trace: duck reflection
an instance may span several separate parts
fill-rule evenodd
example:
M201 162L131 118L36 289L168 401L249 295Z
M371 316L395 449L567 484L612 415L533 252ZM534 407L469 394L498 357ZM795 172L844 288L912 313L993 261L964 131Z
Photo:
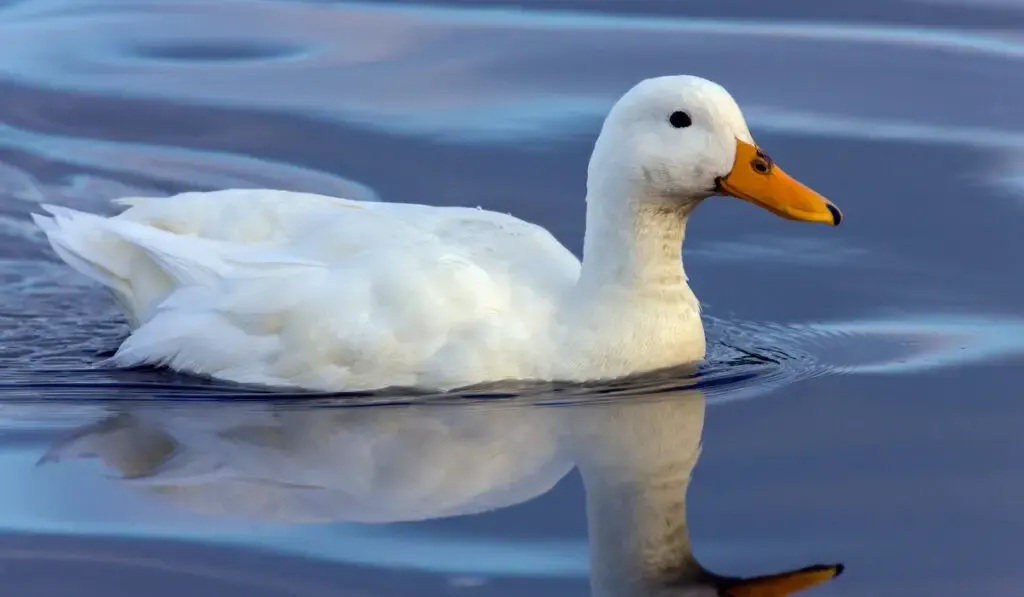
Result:
M163 409L134 407L79 429L52 446L43 461L95 456L117 472L122 482L191 510L221 516L246 516L270 521L379 523L420 520L478 513L524 502L548 491L575 466L579 468L585 488L589 540L591 593L596 597L678 596L779 597L819 584L842 573L842 565L817 565L749 579L708 572L693 556L687 525L685 497L692 472L700 454L706 400L698 391L681 391L667 396L545 406L515 402L304 409L248 404Z

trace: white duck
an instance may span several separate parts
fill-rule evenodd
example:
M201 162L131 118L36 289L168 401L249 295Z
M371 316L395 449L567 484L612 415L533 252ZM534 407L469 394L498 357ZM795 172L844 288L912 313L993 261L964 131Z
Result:
M375 523L422 520L479 513L528 501L547 492L576 465L585 486L591 592L596 597L780 597L828 580L842 572L842 565L813 566L752 578L727 577L707 571L695 557L688 532L686 494L700 452L706 401L699 391L682 391L652 399L580 403L555 408L503 402L489 404L419 405L401 407L301 409L235 404L211 410L210 404L169 409L131 408L75 431L53 445L41 461L54 462L95 455L122 475L122 483L153 498L208 515L294 523L356 522Z
M703 359L706 345L697 302L682 268L681 245L688 216L701 200L719 193L745 199L786 218L838 225L842 215L833 204L785 174L754 142L738 106L722 86L694 76L668 76L642 81L612 107L595 145L588 169L586 228L582 264L544 229L505 214L470 208L363 202L277 190L237 190L118 200L131 208L111 218L45 205L53 217L34 216L58 255L75 269L108 286L134 329L110 361L119 367L152 364L238 382L333 391L405 386L442 390L484 382L514 379L579 381L614 378Z

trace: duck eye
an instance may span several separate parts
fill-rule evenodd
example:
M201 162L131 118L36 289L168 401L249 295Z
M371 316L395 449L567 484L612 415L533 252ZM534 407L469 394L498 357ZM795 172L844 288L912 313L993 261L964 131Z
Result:
M693 123L690 117L686 112L681 111L677 111L670 114L669 120L672 126L676 128L684 128L689 126Z

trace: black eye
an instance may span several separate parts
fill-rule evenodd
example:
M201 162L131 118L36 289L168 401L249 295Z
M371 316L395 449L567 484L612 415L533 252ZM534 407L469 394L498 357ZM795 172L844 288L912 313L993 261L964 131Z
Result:
M686 112L680 111L676 111L671 114L669 120L673 127L678 128L684 128L689 126L693 123L690 117Z

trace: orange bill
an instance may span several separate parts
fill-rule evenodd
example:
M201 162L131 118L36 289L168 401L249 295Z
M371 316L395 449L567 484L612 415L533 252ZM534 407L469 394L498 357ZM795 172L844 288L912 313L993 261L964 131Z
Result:
M815 566L778 574L742 579L728 579L724 581L721 594L726 597L783 597L803 590L829 580L841 574L844 568L840 563L839 565Z
M841 211L828 200L788 175L772 161L770 157L756 146L737 139L736 157L731 171L725 176L718 179L718 192L736 197L758 205L784 218L802 221L827 223L837 227L842 219Z

